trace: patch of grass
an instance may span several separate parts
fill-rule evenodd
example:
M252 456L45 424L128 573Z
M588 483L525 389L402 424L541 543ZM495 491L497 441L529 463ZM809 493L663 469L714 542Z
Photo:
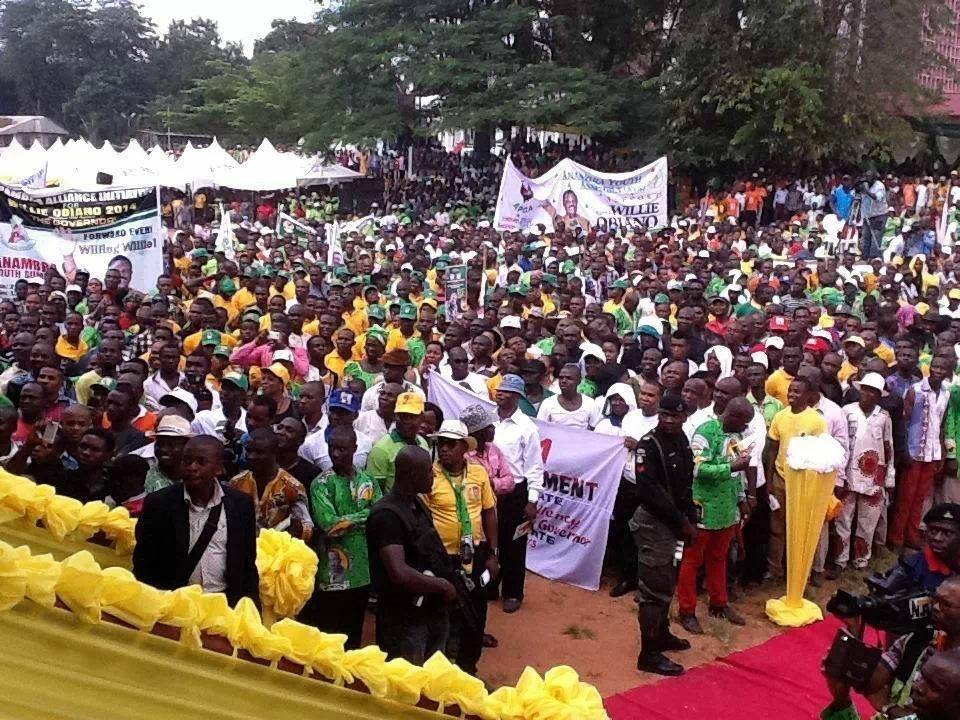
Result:
M708 616L701 621L705 632L725 645L729 645L733 639L735 626L728 622Z
M574 624L566 627L561 634L566 635L576 640L580 640L584 639L589 640L595 640L596 636L595 632L589 628Z

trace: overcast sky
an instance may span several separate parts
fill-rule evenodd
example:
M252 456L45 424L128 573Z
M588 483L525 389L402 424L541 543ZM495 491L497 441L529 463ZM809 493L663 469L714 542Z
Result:
M272 0L266 3L255 3L250 0L207 0L201 3L194 0L140 0L143 13L154 21L160 34L164 34L171 20L180 19L187 20L197 17L209 18L217 21L221 37L225 40L242 42L247 55L251 55L255 40L264 36L270 29L273 18L311 20L319 5L315 0Z

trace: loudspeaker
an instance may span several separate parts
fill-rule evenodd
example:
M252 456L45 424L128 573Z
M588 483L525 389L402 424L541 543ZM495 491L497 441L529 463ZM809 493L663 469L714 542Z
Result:
M104 185L113 185L113 177L111 174L103 172L98 172L96 178L96 183Z

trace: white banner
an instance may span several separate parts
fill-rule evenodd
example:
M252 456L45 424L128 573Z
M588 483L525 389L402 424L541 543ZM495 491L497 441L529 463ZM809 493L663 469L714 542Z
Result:
M598 590L610 520L627 453L621 437L602 435L586 430L577 430L535 419L540 435L542 456L544 460L544 489L539 500L538 515L528 541L527 568L545 577L590 590ZM440 407L446 417L458 417L467 406L480 403L495 411L495 404L442 377L437 372L429 375L429 400Z
M644 167L628 173L600 173L568 159L563 160L541 176L530 178L522 174L508 157L505 164L498 197L494 226L499 231L523 231L540 224L552 231L556 220L569 230L579 226L586 230L595 228L602 232L667 226L667 159L663 157Z
M163 237L157 187L107 188L88 190L69 190L57 189L35 190L0 185L0 294L10 295L16 280L42 276L53 265L70 285L79 269L103 281L108 270L117 270L120 275L120 287L146 291L154 288L158 277L163 271Z

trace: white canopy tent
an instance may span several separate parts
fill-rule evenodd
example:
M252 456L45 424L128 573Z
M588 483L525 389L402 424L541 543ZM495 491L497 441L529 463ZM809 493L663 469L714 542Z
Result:
M16 183L46 167L48 183L55 183L63 187L95 187L98 173L113 175L113 184L130 186L155 184L182 189L205 187L218 187L257 192L275 191L313 184L333 184L349 182L361 178L362 174L338 165L325 163L321 158L303 156L290 152L281 152L266 138L247 161L240 165L215 139L209 146L199 148L188 142L178 159L156 146L146 150L134 139L121 151L106 141L99 148L82 139L68 139L65 143L58 138L47 150L37 141L27 149L15 140L0 152L0 181Z
M298 185L303 186L326 184L336 184L350 182L364 177L361 173L337 164L327 164L321 159L317 159L303 177L298 178Z

